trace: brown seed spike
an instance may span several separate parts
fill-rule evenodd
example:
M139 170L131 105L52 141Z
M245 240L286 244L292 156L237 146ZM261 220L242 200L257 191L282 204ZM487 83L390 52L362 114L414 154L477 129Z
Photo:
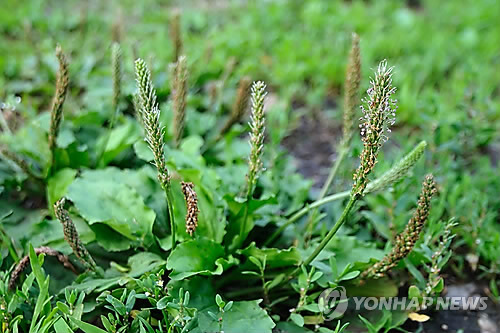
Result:
M169 28L170 37L174 48L174 57L173 62L177 62L182 52L183 46L183 42L181 34L180 12L179 11L175 11L171 17Z
M249 97L249 92L252 81L249 77L243 77L239 82L236 98L230 115L226 122L220 131L219 135L219 139L230 130L233 125L241 121L244 116L247 109Z
M95 262L90 254L87 250L80 238L76 228L68 212L64 208L65 202L65 198L62 198L54 204L54 212L56 217L61 223L63 227L63 232L65 240L69 244L77 258L88 268L95 271L97 267Z
M68 61L59 44L56 49L56 56L59 62L59 69L57 73L56 85L56 89L55 94L53 98L51 110L51 117L49 135L49 146L51 151L55 150L57 136L59 131L60 124L62 119L62 109L66 96L68 90L69 82Z
M351 139L355 130L355 125L354 121L357 109L360 84L361 80L361 63L359 37L356 33L352 33L352 44L347 67L345 81L344 104L343 136L343 144L347 145Z
M42 246L34 249L36 255L43 253L47 255L55 257L64 267L72 271L73 273L78 274L77 270L70 261L68 257L60 252L55 250L48 247ZM9 289L14 289L17 281L21 275L24 270L29 266L30 260L28 255L27 255L21 259L11 274L11 277L8 286Z
M197 195L195 191L194 192L194 187L193 183L189 182L181 182L182 186L182 191L184 195L186 202L187 211L186 218L186 232L192 236L195 231L198 224L198 212L199 214Z
M395 244L390 253L386 255L383 259L372 266L361 274L361 279L377 279L384 276L386 273L398 264L400 260L407 256L413 249L418 240L430 213L430 205L433 195L437 192L435 183L432 174L426 176L422 186L420 197L417 203L417 207L412 217L403 232L396 237Z

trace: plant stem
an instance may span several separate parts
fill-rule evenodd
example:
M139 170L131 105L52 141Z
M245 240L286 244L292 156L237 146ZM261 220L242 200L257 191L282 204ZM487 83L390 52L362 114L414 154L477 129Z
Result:
M273 241L290 225L306 214L311 210L322 205L339 199L342 199L349 196L350 191L343 191L345 192L340 192L326 197L320 200L318 200L307 206L298 211L294 214L279 228L278 228L264 244L264 246L268 246Z
M171 230L172 236L172 243L171 248L172 252L175 248L176 244L176 227L174 219L173 208L173 197L172 197L170 185L168 185L165 190L167 204L167 208L169 216Z
M340 165L347 153L347 149L346 145L342 144L339 148L339 153L330 171L329 175L322 188L317 200L323 199L328 192L333 181L338 171ZM306 240L308 240L313 232L316 224L315 222L317 218L319 212L319 208L315 208L310 215L306 225Z
M345 208L342 214L337 221L333 227L323 239L313 252L301 265L307 266L316 259L316 258L326 246L330 241L336 233L345 222L348 215L352 209L355 203L358 199L360 195L353 194L355 195L351 195L350 199ZM298 273L301 271L300 267L297 267L289 276L289 280Z
M262 287L264 302L264 303L266 306L270 304L269 295L268 291L265 284L265 277L262 273L261 277Z
M118 108L116 108L113 113L110 121L108 125L107 130L106 136L104 140L104 142L101 148L99 149L96 161L96 166L100 166L102 161L103 156L105 152L111 136L111 133L114 127L114 125L116 121L116 117L118 112Z
M314 260L329 242L340 228L345 222L347 217L358 198L358 196L351 196L349 201L344 210L342 214L333 227L328 233L310 256L304 261L303 265L307 266Z
M348 150L346 146L342 145L339 150L339 153L337 158L330 171L330 173L326 181L323 186L319 196L319 199L323 199L328 192L329 189L338 171L340 165L346 155Z
M237 248L243 245L245 238L245 234L247 226L247 224L249 209L250 200L251 200L253 192L251 188L250 186L247 192L244 215L239 234L239 243L237 247Z

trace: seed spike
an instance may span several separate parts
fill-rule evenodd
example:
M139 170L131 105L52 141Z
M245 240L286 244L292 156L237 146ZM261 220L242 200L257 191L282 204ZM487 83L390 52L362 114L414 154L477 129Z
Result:
M72 271L73 273L78 274L76 269L71 262L67 256L60 252L48 247L43 246L34 249L35 253L37 256L43 253L47 255L55 257L64 267ZM29 266L30 260L28 255L24 256L16 266L11 275L8 286L9 289L14 289L17 282L23 271Z
M420 197L417 203L417 207L412 217L409 221L403 232L396 237L395 245L389 254L388 254L381 260L361 274L362 279L372 278L376 279L384 276L386 272L387 272L398 264L400 260L406 257L411 252L419 238L430 213L430 203L433 196L437 191L433 176L430 174L426 176L422 186Z
M112 45L112 68L113 74L112 72L113 90L113 97L112 102L113 112L117 112L116 111L118 107L121 94L121 81L122 77L121 58L122 54L121 53L120 43L114 42Z
M352 42L346 73L344 98L343 140L342 145L347 146L352 138L355 128L355 123L354 121L357 110L357 106L359 105L359 94L361 78L361 62L359 41L359 37L356 33L352 33Z
M219 139L230 130L232 126L241 121L244 116L247 109L249 96L249 92L251 83L251 79L248 77L243 77L239 82L235 101L233 105L231 113L225 124L223 126L219 134Z
M388 187L397 182L405 177L410 169L412 169L424 153L427 145L426 141L421 141L415 148L381 176L373 181L368 183L364 192L365 194L368 193L378 191Z
M397 100L390 99L397 89L392 84L392 77L393 67L388 67L386 59L379 63L379 65L375 73L375 77L370 80L370 87L367 91L367 97L361 101L365 104L361 106L363 112L362 123L360 126L363 144L363 148L360 158L360 165L354 174L354 182L351 194L357 196L363 195L366 186L368 182L368 176L375 166L380 148L387 139L386 133L390 131L390 126L394 124L395 118L395 111L397 107Z
M60 221L63 226L63 231L65 240L69 244L73 251L76 257L87 267L94 271L97 269L97 265L90 254L87 250L80 238L76 228L73 222L68 213L64 208L65 198L62 198L54 204L54 210L56 218Z
M196 192L195 192L193 183L189 182L181 182L182 187L182 191L186 202L187 211L186 218L186 232L192 237L198 225L198 215L199 211L198 206L198 201Z
M263 165L261 160L264 144L265 121L264 106L264 102L267 92L265 91L266 87L265 83L261 81L253 82L251 89L251 119L250 126L251 130L250 137L250 142L251 150L249 159L248 184L248 195L250 196L254 188L260 173L263 169Z
M171 17L171 18L169 26L170 37L173 44L174 50L174 56L173 63L177 62L182 53L183 46L182 35L181 37L180 17L180 13L179 11L175 11Z
M151 73L143 59L137 59L135 62L136 80L138 88L137 96L140 113L144 124L145 134L145 140L148 144L154 155L154 163L158 171L158 178L162 187L165 189L169 187L170 179L164 156L164 144L163 139L164 133L164 129L160 123L160 112L157 101L156 92L151 77Z
M66 96L69 84L68 62L66 57L62 50L61 46L59 44L56 48L56 56L59 62L59 69L57 73L55 94L53 98L51 109L51 117L49 135L49 147L53 155L56 145L56 141L60 126L63 114L62 109Z
M185 56L180 56L175 64L172 64L170 68L171 77L173 78L171 88L173 96L173 108L174 116L173 127L175 145L178 147L182 138L184 132L186 112L187 81L188 77L187 62Z

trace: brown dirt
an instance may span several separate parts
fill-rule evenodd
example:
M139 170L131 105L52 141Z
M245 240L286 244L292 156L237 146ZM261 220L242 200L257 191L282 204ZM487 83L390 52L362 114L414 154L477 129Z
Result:
M312 179L315 187L320 187L326 179L333 160L335 159L336 155L334 148L341 134L339 128L332 126L321 114L314 117L304 115L300 117L298 124L283 141L282 144L296 159L298 166L298 171L307 178Z

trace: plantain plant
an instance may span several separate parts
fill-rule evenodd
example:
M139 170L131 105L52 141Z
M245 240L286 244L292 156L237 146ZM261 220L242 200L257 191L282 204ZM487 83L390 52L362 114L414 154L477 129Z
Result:
M425 140L378 177L371 177L395 122L397 104L392 76L395 69L384 60L378 64L364 99L357 101L361 79L359 36L353 35L345 86L343 137L338 147L339 154L316 201L307 200L311 184L290 169L289 156L281 164L270 156L280 149L265 139L277 128L272 125L279 113L267 104L268 88L264 82L241 78L231 103L221 103L216 112L228 113L206 126L199 106L190 104L198 100L187 87L188 71L180 37L179 16L174 14L170 27L173 38L175 61L170 70L170 89L155 88L155 67L140 58L134 61L136 91L127 95L122 89L127 81L133 81L122 69L122 55L119 44L113 44L111 110L108 126L97 131L95 124L79 128L74 124L85 124L89 116L71 114L63 120L62 107L68 88L68 62L59 47L57 53L60 66L48 133L42 137L51 156L50 173L43 177L15 151L3 147L2 154L18 168L12 170L30 177L19 181L23 186L33 179L42 179L41 207L35 208L24 238L12 226L12 220L24 228L26 213L16 204L12 214L5 215L6 229L0 229L7 258L1 260L0 315L4 322L2 332L28 331L85 332L271 332L275 329L323 328L325 332L343 332L347 322L326 322L321 310L326 306L316 299L322 289L340 286L364 290L378 288L380 296L393 295L400 278L391 272L407 267L414 273L419 269L405 260L414 248L419 249L431 216L431 200L436 191L433 176L426 177L412 218L387 251L378 249L376 238L369 241L356 238L352 230L363 223L357 212L361 204L374 193L405 184L426 149ZM331 185L356 142L355 116L358 103L362 111L360 130L362 147L350 190L330 194ZM435 272L444 265L452 237L450 223L434 257L424 265L429 272L428 285L412 286L411 293L417 297L440 292L443 279ZM78 275L51 279L53 262L44 262L44 254L54 258ZM240 126L248 104L251 110L249 126ZM290 239L289 232L293 227L303 231ZM27 196L41 193L26 187ZM336 206L335 214L320 210ZM17 133L3 132L1 136L10 137ZM121 110L119 124L114 119ZM203 111L214 110L210 104Z

